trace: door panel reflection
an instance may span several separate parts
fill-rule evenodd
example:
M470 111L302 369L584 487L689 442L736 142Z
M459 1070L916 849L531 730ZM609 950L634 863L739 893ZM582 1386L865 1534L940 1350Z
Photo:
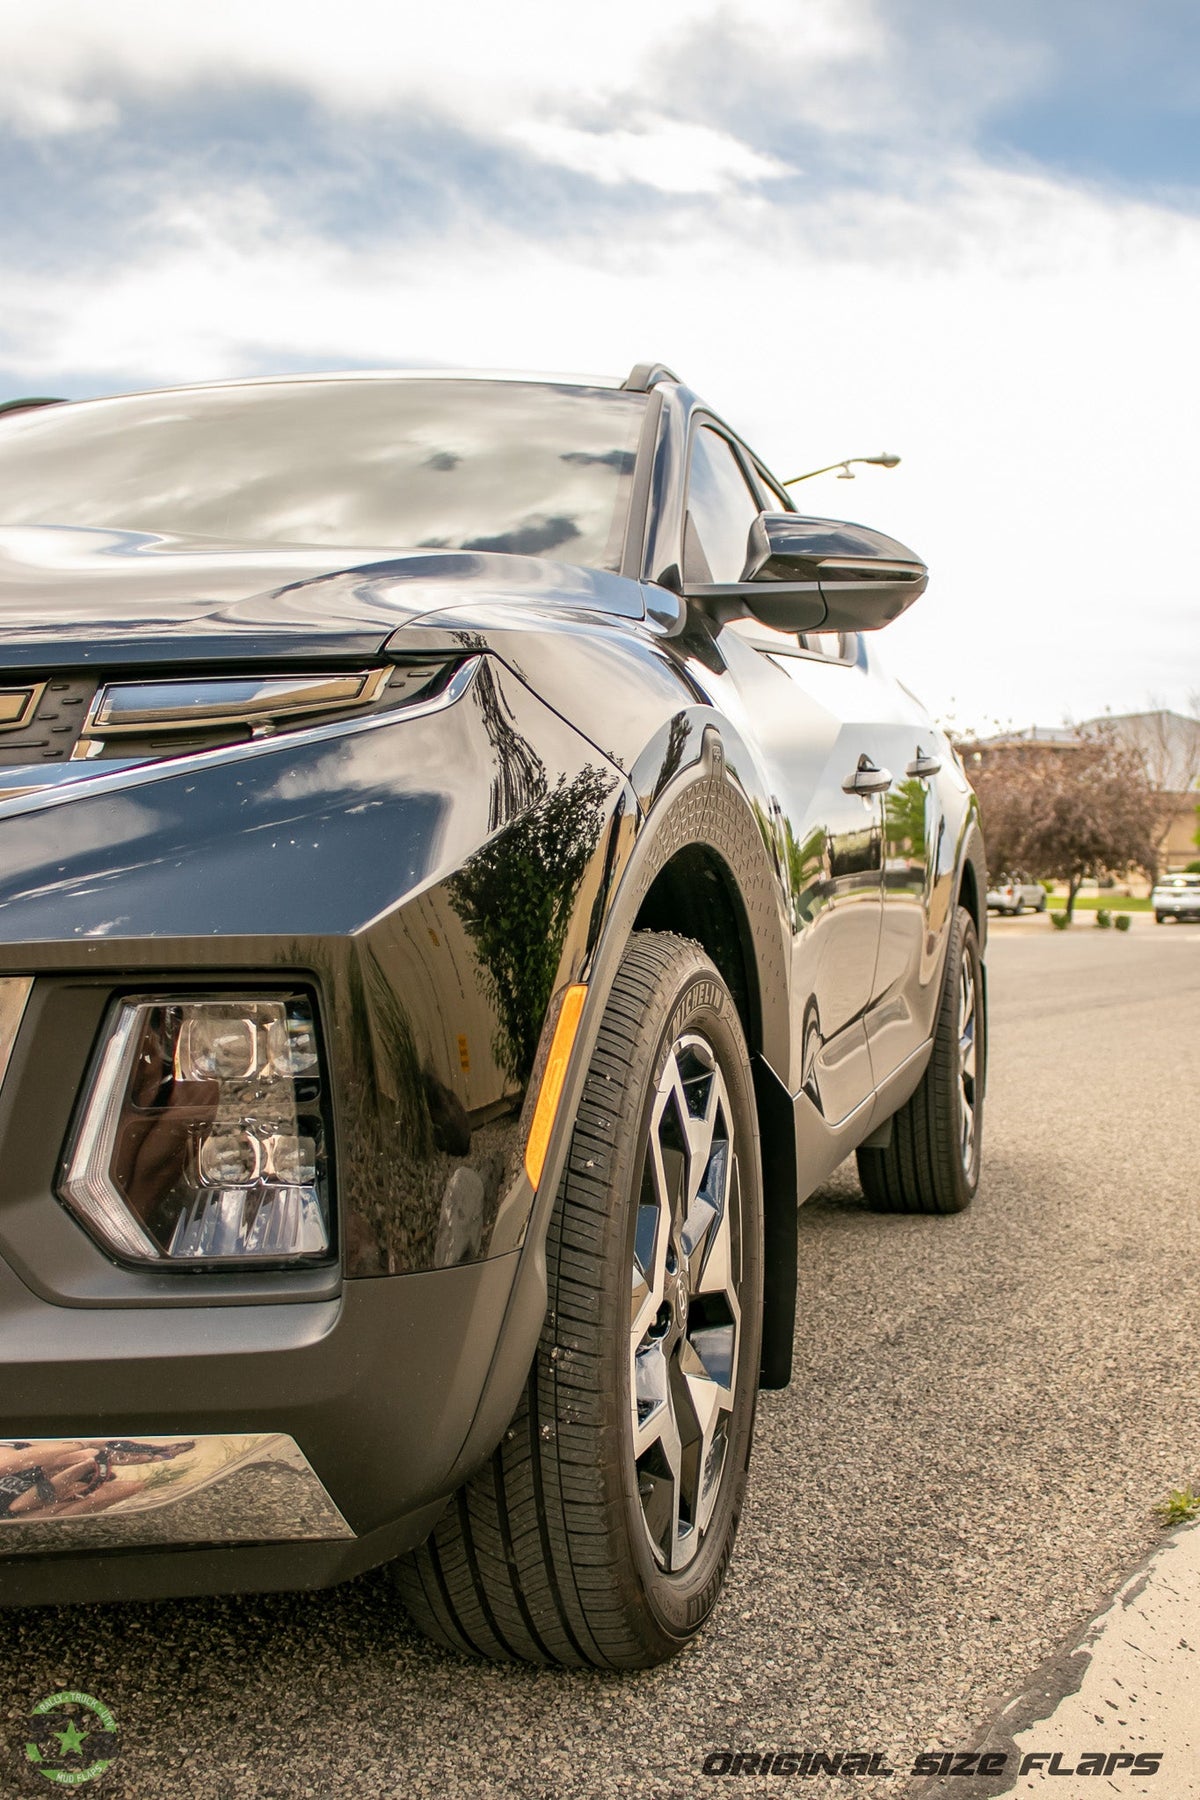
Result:
M481 721L491 752L486 794L489 834L461 868L376 921L345 985L350 1001L344 1041L350 1053L342 1123L348 1271L360 1275L438 1267L499 1253L520 1241L531 1195L523 1164L530 1084L555 994L579 974L617 866L627 792L616 770L580 756L588 747L505 670L492 668L477 687Z
M720 704L765 754L764 780L771 796L769 830L788 885L792 916L792 1067L787 1077L792 1093L804 1087L827 1121L834 1125L870 1096L872 1085L864 1022L872 992L880 926L882 845L881 809L877 800L844 793L842 783L871 743L858 670L755 648L748 634L726 629L718 640L729 669L717 680ZM715 674L709 669L704 680L713 687Z

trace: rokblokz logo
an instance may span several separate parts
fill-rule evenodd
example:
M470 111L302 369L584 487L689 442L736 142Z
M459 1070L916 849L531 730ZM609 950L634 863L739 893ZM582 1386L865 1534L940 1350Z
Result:
M46 1697L34 1706L25 1751L26 1759L45 1779L57 1785L75 1787L92 1781L103 1775L118 1752L117 1724L112 1712L100 1701L83 1691L65 1690Z

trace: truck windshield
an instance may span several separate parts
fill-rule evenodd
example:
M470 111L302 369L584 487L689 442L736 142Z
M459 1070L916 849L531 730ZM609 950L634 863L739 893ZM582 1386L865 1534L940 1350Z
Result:
M0 420L0 525L94 527L215 540L225 544L469 549L537 556L608 570L618 568L645 395L562 384L468 379L394 379L375 377L313 380L162 392L30 410Z

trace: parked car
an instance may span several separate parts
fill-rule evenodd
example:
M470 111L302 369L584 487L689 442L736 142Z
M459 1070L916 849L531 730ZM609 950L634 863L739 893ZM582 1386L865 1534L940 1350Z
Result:
M1047 904L1046 891L1039 882L1033 881L1020 871L1002 873L988 888L986 899L987 908L1017 917L1027 906L1038 912L1044 912Z
M0 1600L31 1603L320 1586L391 1561L413 1616L441 1643L487 1656L622 1668L660 1661L695 1636L717 1601L742 1507L757 1391L789 1380L796 1291L796 1206L853 1150L869 1202L884 1209L947 1214L970 1202L979 1176L984 1085L985 862L975 800L950 744L921 707L883 672L873 636L923 591L927 572L912 551L868 527L803 517L760 459L671 372L646 364L622 382L355 375L264 380L14 410L0 424L0 1476Z
M1200 919L1200 874L1185 872L1162 877L1155 885L1151 894L1151 904L1154 910L1156 923L1163 924L1169 919L1179 921Z

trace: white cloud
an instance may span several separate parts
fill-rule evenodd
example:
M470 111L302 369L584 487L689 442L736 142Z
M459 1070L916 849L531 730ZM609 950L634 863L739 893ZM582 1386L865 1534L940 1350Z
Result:
M30 131L90 122L89 108L138 97L158 99L199 83L214 94L243 82L291 85L338 112L361 113L413 106L488 130L550 114L599 108L639 92L662 107L662 70L691 34L730 17L721 0L609 0L602 6L564 6L560 0L524 0L507 6L476 0L447 14L416 0L343 0L333 9L322 0L211 0L192 7L156 0L37 0L0 0L0 114ZM816 77L822 68L871 54L880 37L870 0L808 0L801 11L784 0L754 0L737 13L737 30L764 43L776 39Z
M652 118L636 129L588 131L560 122L532 120L510 127L509 135L542 160L590 176L610 187L635 182L674 194L718 194L740 184L775 178L794 172L777 159L757 153L724 132L701 125Z
M1158 693L1183 701L1200 675L1200 608L1181 544L1193 509L1196 384L1192 298L1200 285L1200 221L969 165L941 190L909 199L816 200L781 220L774 209L718 200L598 243L587 234L543 244L474 221L455 232L363 253L297 230L254 191L174 206L172 247L97 274L9 282L24 322L12 341L32 384L51 368L144 369L148 381L244 373L292 359L621 370L644 356L663 355L730 417L781 472L893 447L905 460L895 473L864 471L854 487L828 478L798 491L813 510L864 517L916 545L934 570L929 595L882 640L896 671L940 709L974 721L1082 716Z
M988 167L960 148L918 158L912 145L859 163L868 180L775 184L783 164L728 124L787 104L855 156L854 123L913 98L888 94L900 52L868 0L771 1L735 12L710 0L616 0L602 12L535 1L473 9L451 29L425 9L347 0L339 8L214 0L193 9L122 0L102 9L70 0L0 1L0 109L42 135L97 125L140 96L167 97L199 82L216 101L242 80L293 84L334 114L370 113L395 123L440 116L555 167L593 176L610 220L619 184L641 183L638 205L600 233L584 214L549 242L534 225L503 227L449 166L437 227L356 247L304 223L305 144L295 144L296 192L143 171L137 234L60 272L6 267L3 360L35 391L56 391L56 370L159 381L238 375L294 363L622 369L661 355L711 398L782 473L884 448L901 452L901 468L797 490L812 510L864 517L916 545L934 570L929 595L881 640L898 673L937 707L968 721L1049 721L1138 704L1150 692L1179 704L1200 684L1200 598L1179 544L1194 508L1193 442L1198 405L1193 297L1200 288L1200 221L1043 176ZM967 81L961 112L1035 77L1037 55L1017 50ZM731 111L703 110L706 80Z

